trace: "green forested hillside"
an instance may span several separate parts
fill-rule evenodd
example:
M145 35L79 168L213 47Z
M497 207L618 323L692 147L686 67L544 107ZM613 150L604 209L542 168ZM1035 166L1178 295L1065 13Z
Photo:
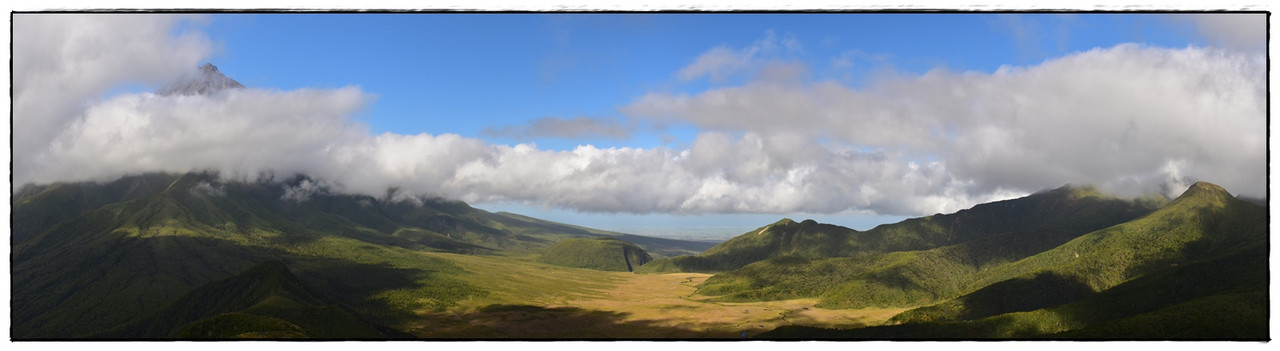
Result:
M681 308L719 313L733 302L778 301L789 312L730 311L759 321L749 335L764 338L901 339L1223 339L1264 340L1268 338L1268 208L1235 198L1218 186L1198 182L1175 200L1114 198L1087 187L1070 186L948 214L911 219L862 231L814 222L784 219L699 252L711 244L612 233L505 213L488 213L459 202L422 198L352 196L330 193L304 177L250 182L225 181L210 173L132 175L112 182L29 186L14 194L11 246L11 336L16 340L86 338L126 339L147 338L303 338L382 339L432 335L500 337L505 329L538 334L540 316L553 316L585 332L607 321L615 332L644 328L655 335L696 335L709 326L677 324ZM848 330L823 329L824 322L799 317L811 307L827 316L849 310L881 311L888 324ZM623 308L615 312L562 307L574 298L600 299L610 296L633 300L591 304ZM643 306L654 291L684 291L665 300L698 305ZM696 319L720 328L739 328L721 314L707 314ZM607 272L715 272L707 274L653 275ZM765 325L783 326L763 334Z
M1055 247L1083 234L1123 222L1151 212L1162 202L1154 200L1125 200L1103 195L1091 188L1069 186L1016 199L980 205L953 214L925 217L877 227L864 233L836 226L785 220L725 242L699 256L658 260L642 268L642 272L660 271L691 262L734 262L742 267L715 275L701 286L699 292L726 301L744 301L798 298L820 298L820 306L836 308L915 306L953 298L995 282L990 276L1000 267ZM797 242L812 249L797 249ZM771 237L774 243L758 243ZM771 235L775 231L786 234Z
M631 272L652 260L651 256L641 248L631 243L612 238L593 238L589 239L565 239L546 249L539 257L540 262L570 267L585 268L602 270Z
M735 269L756 261L787 254L805 254L815 256L830 256L844 253L846 244L855 231L842 227L817 223L811 220L799 223L789 219L784 219L739 236L719 244L696 256L681 256L657 260L644 268L639 272L717 272Z
M656 260L640 272L720 272L733 270L774 257L795 256L814 258L839 257L846 258L897 252L925 250L972 243L981 249L955 248L949 255L975 266L1014 260L1055 246L1084 233L1126 221L1148 213L1161 204L1161 200L1154 199L1128 200L1106 196L1089 187L1066 186L1021 198L983 204L951 214L941 214L882 225L863 232L809 220L797 223L787 218L716 245L699 255Z
M211 282L236 276L263 262L283 261L299 278L357 317L385 324L403 320L411 310L443 308L466 298L485 295L485 291L455 277L466 273L451 261L417 254L421 252L523 255L565 238L636 237L476 210L461 202L432 199L403 199L333 194L307 185L312 181L302 176L282 181L239 182L223 181L212 173L136 175L105 183L64 183L21 189L13 199L12 271L12 335L16 338L104 337L104 331L164 313L165 306ZM655 238L639 245L654 245L667 252L696 252L708 244ZM140 334L117 328L112 337L159 336L154 329ZM248 319L239 309L218 313L242 313L222 318ZM291 319L250 314L287 321Z
M1217 185L1197 183L1176 199L1160 209L1138 219L1082 235L1056 247L1013 262L996 265L964 275L960 286L969 286L973 289L946 300L902 313L890 320L897 325L843 331L796 327L778 329L768 337L872 338L1082 338L1157 339L1267 339L1266 316L1267 297L1267 208L1236 199ZM885 290L855 279L853 284L847 283L833 290L836 295L850 296L849 292ZM937 278L920 277L919 281L931 281ZM911 287L928 287L917 283Z

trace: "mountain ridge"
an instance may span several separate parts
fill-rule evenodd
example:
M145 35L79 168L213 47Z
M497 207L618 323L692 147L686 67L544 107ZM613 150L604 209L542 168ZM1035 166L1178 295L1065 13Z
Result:
M1128 220L1150 211L1157 205L1145 200L1127 200L1103 195L1091 187L1067 185L1019 198L981 204L952 213L907 219L896 223L883 224L864 231L807 220L799 223L787 218L722 242L698 255L657 260L640 272L720 272L741 268L751 263L791 254L821 257L847 257L898 251L925 250L987 238L1042 231L1038 229L1059 226L1074 228L1061 235L1050 235L1045 240L1051 243L1075 234ZM1027 248L1009 248L1009 256L1035 250L1043 245L1028 244ZM1072 211L1081 213L1075 217L1088 219L1084 224L1063 218L1058 214ZM1096 217L1088 211L1103 212Z

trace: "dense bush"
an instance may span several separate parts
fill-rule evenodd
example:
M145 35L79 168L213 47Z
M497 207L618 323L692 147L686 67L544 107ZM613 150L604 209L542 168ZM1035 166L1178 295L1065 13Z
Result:
M540 262L562 266L610 271L619 271L630 272L651 261L652 257L637 245L620 240L611 238L592 238L588 239L565 239L546 249L539 258Z

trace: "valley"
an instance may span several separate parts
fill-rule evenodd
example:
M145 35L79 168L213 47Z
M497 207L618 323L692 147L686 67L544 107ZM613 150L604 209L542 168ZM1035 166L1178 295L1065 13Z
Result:
M417 337L454 339L489 338L631 339L698 338L731 339L741 338L744 331L750 337L783 325L800 325L850 328L881 324L905 308L842 310L832 310L815 307L815 299L731 303L710 301L710 297L695 295L698 286L712 275L702 273L636 274L543 266L513 259L477 259L473 257L457 257L472 273L472 282L492 290L488 297L465 300L446 312L421 311L418 319L404 328Z
M1023 11L987 6L959 9L850 4L781 10L691 5L522 5L500 10L442 4L439 9L288 8L253 3L254 10L79 8L34 3L10 14L9 335L12 343L57 341L244 341L382 341L1226 341L1264 344L1272 341L1269 81L1269 12L1264 5L1136 11L1126 5Z
M464 203L439 199L354 196L317 191L300 200L286 197L308 178L252 182L225 181L210 173L138 175L106 183L65 183L22 189L13 204L13 331L16 340L257 339L393 340L626 339L915 340L1098 339L1257 340L1267 338L1268 208L1238 199L1216 185L1198 182L1177 198L1115 198L1088 187L1068 186L946 214L910 219L862 231L806 220L782 219L718 244L636 236L475 209Z

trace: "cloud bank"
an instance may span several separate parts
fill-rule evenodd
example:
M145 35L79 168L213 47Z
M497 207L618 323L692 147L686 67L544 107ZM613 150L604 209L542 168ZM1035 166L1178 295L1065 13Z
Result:
M913 157L936 158L965 194L983 194L1003 190L1026 192L1067 183L1094 184L1120 192L1152 191L1177 175L1216 182L1234 191L1260 195L1265 191L1266 131L1265 62L1262 57L1212 48L1170 49L1124 45L1074 54L1030 67L1004 67L993 73L961 73L937 70L918 76L882 79L860 91L832 81L757 80L744 85L709 90L698 94L649 93L623 109L629 114L666 122L686 122L708 129L819 137L858 148L898 151L902 155L890 163L905 164ZM854 184L868 181L878 189L885 185L868 179L853 179Z
M404 195L439 196L473 202L511 201L595 212L660 213L765 213L866 211L897 216L947 212L1065 184L1095 184L1116 192L1152 192L1169 183L1204 179L1246 195L1263 196L1266 186L1265 62L1262 56L1215 48L1170 49L1128 45L1096 49L1025 67L1005 67L994 73L934 71L923 75L886 77L858 90L834 81L803 79L804 65L757 54L767 50L801 52L799 43L770 35L746 48L714 48L674 75L681 79L722 78L758 69L745 83L689 94L649 93L621 109L636 121L691 124L702 130L686 148L625 148L584 145L569 151L541 150L532 144L500 145L452 134L374 134L352 117L374 99L358 87L285 91L255 88L226 90L210 96L159 96L147 93L100 97L121 82L161 83L194 68L211 52L209 39L197 34L172 34L183 17L99 15L14 16L14 184L113 179L122 175L151 171L218 171L224 178L248 180L306 174L316 180L292 190L287 200L304 201L315 192L341 192L382 196L392 187ZM534 136L552 133L539 125L580 126L583 133L622 135L618 125L578 119L543 119L509 133ZM204 191L216 195L217 184Z
M196 33L172 34L174 27L183 22L197 22L201 18L189 16L117 15L86 15L22 14L13 16L12 31L13 146L15 182L19 184L32 179L22 174L42 168L36 162L41 156L34 155L49 148L57 135L81 119L86 108L95 103L108 91L120 84L161 84L178 75L189 71L212 52L212 45L208 38Z

